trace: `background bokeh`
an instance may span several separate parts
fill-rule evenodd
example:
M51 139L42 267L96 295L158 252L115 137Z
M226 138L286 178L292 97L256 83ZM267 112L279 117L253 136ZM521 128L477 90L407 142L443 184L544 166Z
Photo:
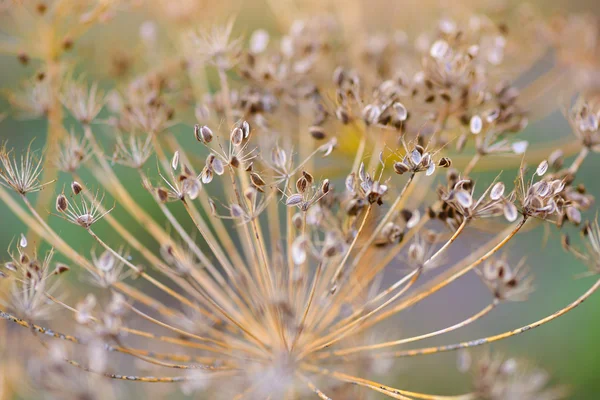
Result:
M591 400L600 398L600 293L575 310L555 321L536 330L493 345L494 349L528 358L547 369L557 381L571 386L573 400ZM536 289L529 302L503 305L489 317L460 332L455 332L433 343L450 343L496 333L519 326L545 316L575 299L591 285L594 278L574 279L575 275L586 270L581 263L562 250L558 236L540 227L522 234L509 247L513 260L525 255L536 276ZM489 294L473 273L466 278L457 282L413 309L392 326L388 326L389 335L419 333L454 323L457 319L478 309ZM423 357L415 361L398 360L397 374L392 379L400 383L409 382L412 389L427 388L428 392L445 393L465 387L466 378L454 371L455 354L442 354ZM0 139L9 143L10 147L25 148L33 139L33 148L42 148L45 143L46 122L42 120L18 120L11 114L5 99L0 98L0 113L6 117L0 122ZM272 11L262 1L238 1L227 11L215 14L214 19L237 15L236 29L243 33L262 25L276 32ZM120 35L135 34L146 17L142 15L127 19L107 33L97 30L86 39L79 54L90 54L89 58L97 61L99 55L92 50L96 47L106 48L104 34L114 38ZM570 128L560 113L556 112L526 129L522 137L535 143L570 134ZM35 70L35 66L22 67L13 56L0 55L0 89L12 88ZM26 228L4 205L0 203L0 249L5 249ZM588 191L598 199L600 195L600 156L591 156L586 161L580 173L580 180L587 183ZM547 0L537 2L550 13L560 9L600 13L597 0L552 1ZM80 234L79 230L50 216L51 225L57 226L64 238L78 250L87 251L93 244L91 239ZM418 8L415 2L407 2L406 12L425 21L434 10L435 2L425 1ZM388 5L383 1L374 1L365 16L366 24L375 25L377 16ZM139 186L138 177L123 170L118 171L128 185ZM173 128L184 141L192 139L188 127L180 125ZM73 273L70 281L75 291L83 289ZM509 182L515 174L515 170L505 170L502 177ZM151 202L144 191L137 199L149 206ZM490 181L498 172L480 176L481 181ZM80 61L82 70L86 69L87 58L83 57ZM586 216L594 219L596 204ZM74 121L66 119L65 127L75 126ZM385 23L393 23L388 15ZM212 22L199 20L197 24ZM120 215L117 208L114 215Z

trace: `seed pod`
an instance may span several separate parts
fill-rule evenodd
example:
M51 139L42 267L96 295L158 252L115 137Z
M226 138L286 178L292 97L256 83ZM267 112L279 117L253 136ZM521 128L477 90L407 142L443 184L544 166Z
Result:
M17 271L17 269L16 265L12 262L6 262L4 266L6 266L4 267L10 271L15 272Z
M345 180L345 182L346 190L349 192L354 192L356 183L356 173L353 172L347 176Z
M394 170L397 174L401 175L409 171L410 169L408 165L402 162L395 162L393 166Z
M451 159L447 157L444 157L440 159L438 163L438 166L443 168L447 168L451 167L452 163Z
M314 181L314 179L312 175L306 171L302 171L303 177L307 179L308 184L312 184Z
M505 218L510 222L512 222L516 220L518 216L518 211L516 207L513 203L509 202L506 202L503 210Z
M210 212L211 210L211 215L216 216L217 216L217 212L215 204L213 200L209 198L208 200L209 204Z
M242 142L244 138L243 135L244 135L243 130L237 127L232 130L230 138L231 143L235 146L239 146Z
M222 160L219 158L215 157L212 162L211 165L211 167L216 174L218 175L222 175L224 172L224 166Z
M66 197L62 194L60 194L56 199L56 207L57 211L62 213L66 211L68 207L68 202Z
M317 140L322 140L326 138L326 134L321 126L312 126L310 127L309 128L309 132L314 139Z
M581 213L576 207L572 206L566 209L566 215L569 221L571 221L573 224L578 225L581 223L582 218Z
M296 188L299 193L304 193L306 190L308 186L308 182L306 178L304 177L300 177L296 182Z
M200 128L199 135L200 139L199 140L206 144L211 142L214 136L212 131L209 127L205 125Z
M160 201L164 203L165 202L168 200L168 193L165 189L161 188L157 188L156 191L157 197L159 200Z
M64 273L70 270L70 269L67 265L60 263L58 263L53 273L57 275L63 274Z
M505 184L501 182L497 182L492 188L490 192L490 199L495 201L500 199L503 195L505 190Z
M299 205L303 200L303 198L301 194L294 194L290 196L289 196L285 204L290 207Z
M434 42L430 49L430 56L436 59L442 59L448 52L450 48L449 44L445 41L440 39Z
M260 175L254 172L253 171L250 175L251 180L254 185L257 186L263 186L267 183L260 177Z
M26 248L28 244L28 242L26 236L23 234L21 234L21 237L19 243L19 247L24 248Z
M370 104L366 106L365 106L362 112L362 115L364 120L367 125L369 125L373 124L377 122L381 114L381 111L379 107L375 105Z
M455 197L457 201L462 207L466 209L470 208L473 204L473 199L470 193L465 190L459 190L455 192Z
M83 190L83 187L78 183L79 182L73 181L71 185L71 188L74 194L77 195Z
M202 171L201 174L201 180L203 184L207 184L211 182L213 180L214 174L212 169L206 166L205 166Z
M548 161L544 160L543 160L538 166L536 170L536 174L541 177L542 176L547 172L549 164Z
M230 208L231 216L234 218L240 218L245 215L244 214L242 207L237 204L232 204Z
M271 156L272 163L277 167L281 168L285 168L287 161L287 157L286 153L283 149L278 146L277 146L272 149Z
M478 115L474 115L470 120L470 125L469 123L471 133L475 134L475 135L480 133L482 131L483 127L483 122L480 116Z
M524 154L526 151L528 146L528 142L526 141L518 141L513 143L512 142L511 148L514 153L520 155L520 154Z
M179 151L175 151L175 152L172 159L172 163L171 165L173 170L175 170L178 168L179 162Z
M240 166L240 162L238 158L236 156L232 156L229 163L232 167L237 168Z
M396 114L396 117L398 121L404 121L406 120L408 116L408 112L406 108L403 104L399 102L395 102L392 106Z
M249 123L247 121L243 121L241 125L241 129L243 134L243 138L246 139L249 137L251 131Z
M321 187L321 192L324 194L328 193L330 191L331 187L330 188L330 183L329 179L325 179L322 184Z

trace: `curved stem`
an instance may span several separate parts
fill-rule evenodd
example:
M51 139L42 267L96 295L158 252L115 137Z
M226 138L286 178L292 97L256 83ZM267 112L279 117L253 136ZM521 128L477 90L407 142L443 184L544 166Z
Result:
M468 325L488 314L499 304L495 301L488 305L477 313L454 325L435 331L425 334L408 338L371 345L359 346L321 354L316 358L327 358L333 356L343 356L362 351L379 349L413 342L422 340L450 332Z
M462 400L475 399L475 395L471 393L455 396L440 396L408 391L395 388L376 382L339 372L321 368L306 364L302 364L303 369L331 377L341 381L362 386L381 393L389 397L402 400L410 400L413 398L427 400Z
M465 342L442 346L418 349L389 353L376 354L376 357L410 357L418 355L423 355L453 351L466 348L475 347L494 342L518 335L543 325L565 314L578 306L593 294L600 286L600 279L598 279L595 284L576 300L565 307L544 318L532 323L510 331L499 334Z
M486 253L473 262L439 281L432 286L421 290L412 297L401 303L384 313L364 324L361 328L365 329L413 305L428 297L434 293L440 290L461 277L478 266L491 257L509 242L522 228L529 219L525 215L500 242Z

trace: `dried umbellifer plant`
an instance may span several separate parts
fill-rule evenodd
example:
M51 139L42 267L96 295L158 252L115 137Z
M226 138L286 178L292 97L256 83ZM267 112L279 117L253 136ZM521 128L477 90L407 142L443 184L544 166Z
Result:
M47 151L0 149L0 200L30 229L12 244L0 277L11 284L0 317L30 330L49 356L32 362L31 382L56 398L104 398L116 396L109 379L147 383L177 383L186 392L213 399L361 399L376 393L395 399L557 399L566 397L564 387L550 387L548 375L518 359L486 355L475 361L461 351L459 369L472 374L472 388L464 394L435 395L387 385L372 379L403 359L482 346L526 332L557 319L583 302L600 287L600 280L570 304L548 316L492 336L437 346L403 346L442 336L485 318L504 303L526 301L534 282L525 260L504 250L522 230L543 224L553 229L582 225L587 247L581 251L565 234L562 245L589 266L589 275L598 275L600 228L582 215L594 202L576 176L585 159L600 148L600 108L591 57L575 63L577 53L599 54L597 41L575 46L563 39L580 29L597 39L598 30L591 20L548 21L524 7L494 11L493 17L461 10L416 35L399 31L377 35L350 29L344 16L325 15L294 21L279 38L257 29L246 42L234 35L233 22L209 29L187 31L179 40L179 52L156 64L156 58L135 60L149 68L128 80L119 75L110 91L104 92L93 79L43 70L61 63L54 56L20 93L8 93L14 107L62 125L63 106L79 124ZM488 305L449 326L414 336L381 338L384 324L468 274L477 274L490 292ZM577 138L538 144L532 149L518 136L532 119L548 112L547 92L555 90L571 101L565 114ZM64 275L77 273L110 297L89 294L79 301L68 300L58 285ZM520 90L512 83L550 50L555 57L552 72ZM83 252L79 243L64 238L47 216L73 224L96 243L94 248ZM148 54L165 54L155 22L144 22L139 37ZM476 172L513 165L520 166L513 185L505 172L487 186L477 185ZM103 3L72 10L83 24L97 21L105 13L123 11ZM52 21L62 8L14 4L8 10ZM55 193L54 211L43 212L30 201L31 193ZM44 169L50 164L68 176L70 184L58 187ZM125 184L115 165L131 169L142 185ZM472 233L487 229L477 249L471 251ZM155 203L156 216L137 200L145 194ZM215 76L217 89L210 93L202 77ZM176 124L186 126L187 139L171 132ZM74 324L57 323L56 313L71 316ZM162 17L183 16L174 4ZM41 257L36 248L43 242L53 250ZM113 212L115 207L128 214L127 223ZM115 144L112 154L104 148L109 139ZM166 396L161 390L151 390L147 395ZM528 169L523 158L537 161ZM578 154L571 164L564 158ZM56 253L66 261L53 261Z

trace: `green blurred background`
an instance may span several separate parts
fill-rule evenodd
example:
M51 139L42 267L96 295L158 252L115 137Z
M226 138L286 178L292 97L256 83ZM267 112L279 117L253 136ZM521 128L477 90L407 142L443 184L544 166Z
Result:
M573 400L591 400L600 398L600 294L596 294L581 306L556 321L530 332L493 345L493 349L530 359L548 370L557 382L571 386ZM451 343L505 331L543 317L573 301L592 284L595 278L574 279L574 275L585 270L584 266L562 250L557 233L553 232L545 245L544 237L547 233L541 226L534 230L521 234L509 247L512 254L526 256L536 277L536 290L527 303L503 304L495 313L467 329L452 333L433 343ZM420 333L454 323L457 319L479 309L489 294L473 273L466 278L456 283L416 307L393 326L388 326L389 335ZM425 389L431 393L447 393L464 389L467 379L454 370L456 354L443 354L422 357L417 360L399 360L394 368L397 374L386 381L414 390ZM0 101L0 114L7 112L6 118L0 122L0 138L12 147L23 149L33 140L33 147L40 148L45 144L46 121L40 120L19 120L11 116L6 101L3 97ZM246 33L258 26L273 27L273 19L267 7L259 1L238 2L236 27ZM533 143L571 134L567 123L558 111L543 120L531 125L522 136ZM0 55L0 88L14 88L21 79L35 72L35 66L22 67L14 57ZM27 232L21 221L0 203L0 249L4 249L22 232ZM590 193L600 199L600 156L592 155L585 162L579 176L579 181L585 182ZM80 230L50 216L51 225L57 228L65 240L82 252L87 252L93 245L91 238L81 235ZM598 12L598 1L544 1L537 4L548 8ZM120 176L132 187L140 187L137 175L118 168ZM178 126L173 129L184 142L192 140L188 126ZM153 202L144 191L134 197L149 208ZM123 26L124 32L138 27L142 19ZM517 171L503 171L503 179L510 182ZM94 46L94 40L102 40L102 34L97 32L85 45ZM597 204L585 216L594 219ZM72 285L80 287L78 278L71 274ZM77 125L68 117L65 122L66 128ZM494 173L479 177L483 181L490 181ZM410 10L426 16L429 9ZM103 224L98 230L102 237ZM115 215L121 215L117 207ZM86 60L82 59L83 70Z

